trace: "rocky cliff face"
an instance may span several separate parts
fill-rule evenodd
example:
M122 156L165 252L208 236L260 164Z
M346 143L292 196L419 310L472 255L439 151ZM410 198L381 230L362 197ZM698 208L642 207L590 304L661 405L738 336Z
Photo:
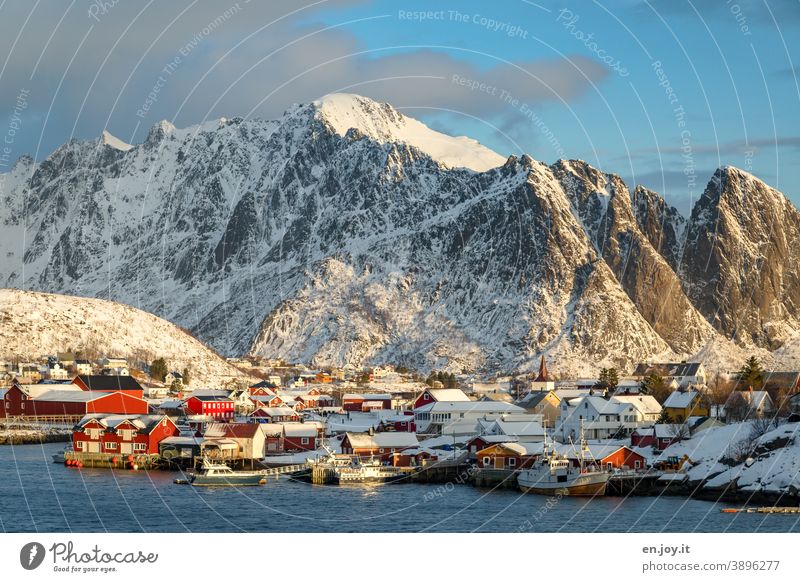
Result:
M39 164L23 159L3 183L3 252L0 263L5 285L114 299L144 309L182 325L225 354L255 353L314 363L357 366L391 361L425 369L528 368L542 352L557 359L561 373L589 373L601 365L627 367L637 359L689 356L713 338L718 346L731 327L709 309L715 302L731 311L742 301L729 301L735 277L747 273L746 264L724 279L714 263L703 272L681 269L681 252L714 256L714 246L703 247L702 221L693 214L685 252L682 248L684 222L657 194L638 188L631 194L617 175L605 174L580 161L561 161L549 167L526 156L505 160L472 140L441 135L389 107L360 97L339 95L292 108L279 120L218 120L181 130L164 121L153 127L144 143L131 147L107 135L90 142L69 142ZM794 312L793 278L777 251L771 255L781 283L770 296L769 313ZM772 237L795 209L779 194L770 194ZM774 345L795 328L784 326L782 333L751 334L752 341ZM708 195L697 203L709 217L719 215ZM788 261L795 246L782 242ZM753 181L750 190L770 189Z
M693 209L688 225L681 275L688 295L701 313L724 335L743 345L754 345L774 349L780 347L797 332L800 291L797 259L800 252L800 213L783 195L747 173L727 166L717 171Z

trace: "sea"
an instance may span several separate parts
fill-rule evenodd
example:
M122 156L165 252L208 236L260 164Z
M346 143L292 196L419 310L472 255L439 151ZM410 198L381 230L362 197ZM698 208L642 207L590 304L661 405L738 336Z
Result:
M174 484L181 472L115 470L70 468L53 462L52 455L63 449L63 443L0 446L0 532L454 532L800 532L800 515L729 514L720 511L726 504L671 496L643 497L558 498L524 494L506 489L483 489L456 483L431 484L399 483L365 486L314 485L282 477L268 481L265 486L236 488L203 488Z

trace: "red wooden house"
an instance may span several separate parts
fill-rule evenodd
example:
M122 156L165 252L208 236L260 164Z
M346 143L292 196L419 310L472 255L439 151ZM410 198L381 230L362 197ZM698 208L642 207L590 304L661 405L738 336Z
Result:
M321 440L319 427L314 423L282 423L283 432L282 437L283 441L282 446L284 452L296 452L316 450Z
M467 442L467 448L470 458L475 458L477 454L487 448L500 443L511 442L516 442L516 438L505 435L477 435Z
M1 416L22 416L26 417L39 416L52 416L81 417L87 414L96 413L121 414L148 414L148 405L145 400L122 392L99 392L74 389L58 389L58 385L20 385L15 383L4 393ZM57 388L50 390L50 386Z
M685 435L682 429L682 425L661 424L657 424L651 427L638 428L631 433L631 447L652 447L659 451L663 451L672 444L680 441Z
M114 392L123 392L131 396L139 398L144 398L144 389L135 378L128 376L96 375L77 375L72 382L82 390L87 391Z
M271 423L298 422L301 416L291 408L284 406L278 407L261 407L257 408L248 416L253 420L260 423Z
M476 456L478 466L482 468L493 469L517 470L531 467L536 459L541 456L543 448L540 443L526 443L504 442L491 445L478 452Z
M234 401L227 396L217 395L193 395L186 400L185 404L187 409L194 414L205 415L219 421L228 420L233 419L235 414L234 407Z
M382 393L372 394L357 394L349 393L343 395L342 402L342 407L344 411L357 412L375 409L380 409L389 410L392 406L392 402L391 395Z
M382 419L378 429L381 432L393 431L398 432L416 432L415 416L411 412L391 417Z
M461 389L439 389L427 388L415 400L412 408L416 409L436 402L463 402L471 400Z
M75 451L126 455L133 454L157 454L159 450L159 443L168 437L177 436L180 432L174 422L167 415L114 415L92 414L84 417L76 426L73 432L73 447Z

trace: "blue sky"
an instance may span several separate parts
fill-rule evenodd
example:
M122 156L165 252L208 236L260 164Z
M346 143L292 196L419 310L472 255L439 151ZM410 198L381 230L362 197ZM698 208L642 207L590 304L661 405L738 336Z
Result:
M683 211L700 195L715 167L728 164L747 169L800 203L800 179L796 170L800 153L800 49L796 40L800 26L800 0L756 1L619 0L614 2L483 1L369 1L363 0L240 2L200 0L107 3L105 8L94 1L12 0L0 7L0 54L8 56L0 71L0 106L14 131L11 156L27 153L41 160L65 140L93 138L105 128L128 142L142 141L150 126L164 117L181 126L220 116L275 117L294 102L306 102L328 92L346 90L386 101L440 130L474 137L503 154L527 154L549 163L561 157L578 158L663 193ZM164 66L177 65L165 75Z

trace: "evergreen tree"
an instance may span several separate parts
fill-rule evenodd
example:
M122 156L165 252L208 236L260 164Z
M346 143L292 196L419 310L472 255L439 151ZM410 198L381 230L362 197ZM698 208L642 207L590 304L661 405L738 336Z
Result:
M166 361L162 358L157 358L151 362L150 367L150 376L158 381L163 382L168 372Z
M186 368L184 368L182 373L183 379L183 384L187 386L190 382L190 370L187 366Z
M614 368L602 368L595 387L597 388L611 391L619 384L618 371Z
M739 381L746 387L752 387L755 389L761 389L764 385L764 372L758 360L755 356L750 356L740 370L738 376Z

